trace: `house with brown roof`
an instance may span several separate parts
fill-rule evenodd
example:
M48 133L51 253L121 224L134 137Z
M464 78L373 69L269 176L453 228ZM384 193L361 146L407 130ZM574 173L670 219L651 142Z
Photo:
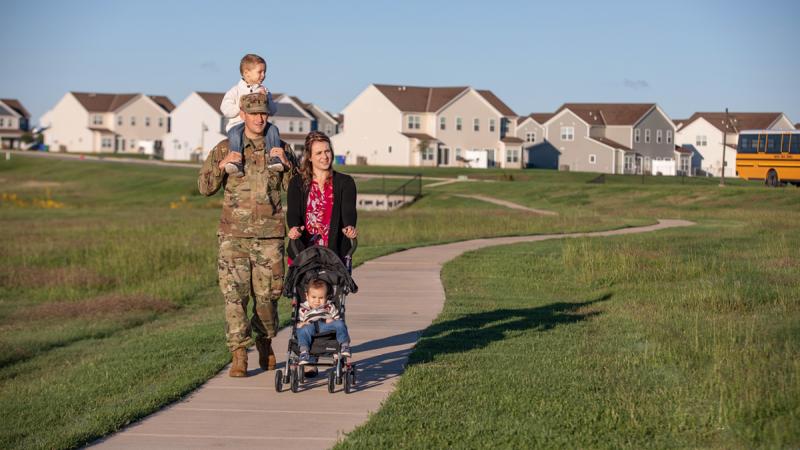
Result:
M523 163L525 167L553 168L557 168L557 153L542 145L546 143L546 128L544 124L556 114L552 113L532 113L526 116L519 117L517 121L516 136L523 140ZM539 160L534 160L534 150L539 150L535 154Z
M529 152L529 166L557 168L561 170L596 172L615 174L628 173L676 174L676 156L673 141L675 127L667 115L654 103L565 103L548 119L543 123L545 141L533 147Z
M226 120L219 109L224 96L224 92L191 92L170 114L171 129L164 139L164 159L176 161L197 161L205 159L211 148L226 137L225 130Z
M7 149L15 148L17 149L21 148L22 136L29 131L30 114L17 99L0 99L0 148Z
M347 127L333 138L335 154L346 156L347 164L360 164L404 166L467 166L476 162L466 153L485 152L487 165L503 167L522 167L522 141L516 134L517 114L489 90L479 90L468 86L454 87L431 87L371 84L342 111L347 121Z
M675 144L691 151L692 158L690 171L694 174L720 177L722 173L723 161L723 142L725 146L725 175L731 177L735 176L736 147L740 131L757 129L768 130L791 130L795 127L785 114L777 112L766 113L756 112L729 112L726 120L725 112L697 112L688 119L674 120L677 130Z
M174 108L174 104L165 96L155 96L138 93L122 94L75 92L68 92L53 108L43 115L41 123L44 128L44 142L51 151L84 152L115 152L140 153L150 148L160 153L163 139L170 129L169 114Z

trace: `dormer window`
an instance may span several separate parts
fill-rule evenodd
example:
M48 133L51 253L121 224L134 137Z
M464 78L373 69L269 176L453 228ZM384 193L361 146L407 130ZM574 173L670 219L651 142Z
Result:
M93 116L93 122L91 122L95 125L102 125L103 123L103 119L102 115L96 114L94 115Z
M420 129L420 116L413 115L409 115L408 118L408 129L412 130L415 129Z

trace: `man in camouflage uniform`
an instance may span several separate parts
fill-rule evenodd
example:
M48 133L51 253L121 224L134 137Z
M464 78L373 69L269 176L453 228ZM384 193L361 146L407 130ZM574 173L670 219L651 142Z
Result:
M285 225L280 190L286 188L290 179L298 169L292 153L278 147L265 149L264 131L267 125L267 99L263 93L242 96L240 116L245 124L243 148L244 177L227 177L224 166L233 159L226 139L217 144L205 160L198 177L198 188L203 195L212 196L222 187L225 191L218 233L219 250L218 261L218 278L225 302L225 328L227 344L234 358L229 374L233 377L247 377L247 348L251 343L251 331L255 332L260 367L265 370L275 369L275 357L270 340L276 335L278 323L277 302L282 293L284 272L284 247ZM267 164L271 156L277 156L289 170L281 172L267 170ZM253 317L247 320L247 307L251 292L254 296Z

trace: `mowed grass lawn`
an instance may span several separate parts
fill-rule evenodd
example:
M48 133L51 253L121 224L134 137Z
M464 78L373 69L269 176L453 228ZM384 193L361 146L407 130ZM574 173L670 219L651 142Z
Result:
M220 210L220 195L208 199L196 194L196 168L172 168L108 162L52 160L14 154L11 160L0 162L0 355L0 448L69 448L79 446L111 432L183 396L221 369L230 359L224 344L221 295L216 286L216 231ZM397 212L359 213L361 236L355 263L409 247L487 236L607 229L652 223L654 217L625 212L601 216L589 208L571 211L556 217L542 217L444 193L431 192L418 203ZM286 323L289 302L283 300L281 318ZM538 196L535 183L529 185L530 196Z

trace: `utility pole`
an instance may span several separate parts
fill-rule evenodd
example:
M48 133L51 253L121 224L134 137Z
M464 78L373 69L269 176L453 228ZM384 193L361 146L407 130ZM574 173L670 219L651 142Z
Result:
M725 180L726 158L727 134L728 129L729 125L728 112L728 108L726 108L725 113L723 137L722 160L722 169L721 177L720 186L725 186Z

